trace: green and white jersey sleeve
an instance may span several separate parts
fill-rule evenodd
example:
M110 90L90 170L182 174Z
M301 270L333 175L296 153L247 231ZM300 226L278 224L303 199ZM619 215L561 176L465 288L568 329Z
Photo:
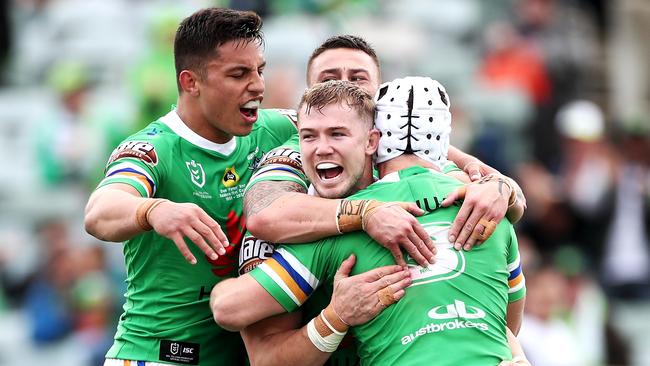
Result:
M306 192L309 185L309 181L303 170L298 136L296 133L282 145L266 154L260 162L256 171L245 190L250 190L255 184L266 181L290 181L301 185Z
M282 246L276 249L272 256L254 269L249 273L289 312L294 311L303 304L319 286L324 275L329 267L328 262L322 259L327 258L323 251L325 246L311 243L309 250L305 248L297 248L299 253L295 252L296 247L307 247L307 245Z
M120 144L112 153L108 161L105 171L105 178L99 183L98 188L113 183L121 183L130 185L137 190L142 197L152 197L155 195L158 183L166 173L166 165L164 161L160 161L158 154L161 150L165 151L167 148L167 141L158 134L155 126L151 129L145 129L133 135Z
M509 302L512 302L520 300L524 297L526 293L525 280L518 248L518 243L514 227L510 226L510 243L507 252L507 259L508 263L507 267L509 272L508 283L509 288L508 293L508 298Z

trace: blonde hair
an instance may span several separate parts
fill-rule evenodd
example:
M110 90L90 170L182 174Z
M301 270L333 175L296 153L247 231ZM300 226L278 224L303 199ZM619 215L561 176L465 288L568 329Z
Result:
M300 115L304 106L306 115L311 113L312 107L320 112L324 107L334 104L344 103L356 112L369 127L372 127L375 113L375 104L371 95L365 90L353 83L347 81L335 80L325 82L316 84L305 91L301 98L298 108L298 120L300 123Z

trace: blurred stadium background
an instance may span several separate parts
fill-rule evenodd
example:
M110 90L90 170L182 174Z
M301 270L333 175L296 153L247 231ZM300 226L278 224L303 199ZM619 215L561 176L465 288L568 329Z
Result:
M0 365L36 365L55 364L100 365L121 311L124 275L120 244L101 243L83 232L83 205L98 179L110 150L123 138L166 112L176 97L171 41L177 23L197 8L214 5L257 10L265 19L267 70L265 107L292 108L303 89L306 61L312 50L331 34L348 33L364 36L378 50L385 80L407 75L428 75L444 83L453 101L453 144L519 180L528 199L528 212L517 228L528 284L526 316L520 338L534 365L650 365L650 146L650 0L404 0L400 1L288 0L179 1L147 0L0 0L0 329Z

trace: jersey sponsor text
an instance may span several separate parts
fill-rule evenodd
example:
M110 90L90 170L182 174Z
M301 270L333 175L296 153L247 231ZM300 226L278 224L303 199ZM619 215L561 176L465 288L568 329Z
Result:
M450 321L441 323L429 323L413 332L400 338L402 345L406 345L412 342L418 337L428 334L432 334L444 331L450 331L462 329L476 328L484 332L488 330L487 323L469 320L481 319L486 317L485 311L475 306L467 306L463 301L455 300L453 304L433 307L427 314L428 317L437 320L455 319Z

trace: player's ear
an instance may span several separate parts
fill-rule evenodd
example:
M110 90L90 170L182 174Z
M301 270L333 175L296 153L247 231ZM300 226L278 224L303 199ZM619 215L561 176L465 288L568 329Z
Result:
M182 70L179 75L179 83L181 87L182 92L187 93L193 96L199 96L198 79L198 75L194 71L188 70Z
M374 128L373 128L369 131L368 135L368 139L366 147L366 153L367 155L371 155L375 153L378 147L379 140L380 136L380 134L378 130Z

